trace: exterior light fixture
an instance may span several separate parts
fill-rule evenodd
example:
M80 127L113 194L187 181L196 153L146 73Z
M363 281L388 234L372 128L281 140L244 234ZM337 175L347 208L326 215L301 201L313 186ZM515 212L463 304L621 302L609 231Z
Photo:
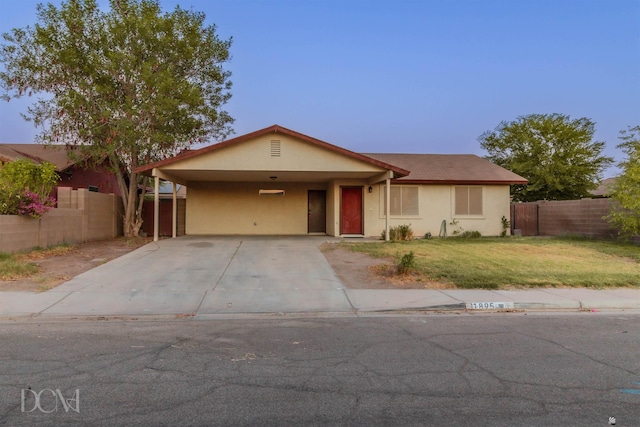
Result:
M368 192L371 193L373 192L373 187L371 186L368 187Z

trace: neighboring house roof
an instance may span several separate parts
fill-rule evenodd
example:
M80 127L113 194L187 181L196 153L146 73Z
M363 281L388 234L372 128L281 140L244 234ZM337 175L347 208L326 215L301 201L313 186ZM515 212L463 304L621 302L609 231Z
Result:
M69 158L67 152L67 147L62 145L56 146L37 144L0 144L0 159L7 161L13 161L19 158L27 158L39 163L45 161L54 164L57 172L63 171L79 162Z
M523 184L528 183L526 179L485 159L475 155L467 154L407 154L385 153L367 153L363 155L388 163L393 164L410 171L409 175L398 179L395 181L408 183L453 184Z
M600 182L600 185L594 190L590 191L590 195L591 194L596 197L609 197L611 191L616 181L615 177L611 178L607 178Z
M221 149L258 137L274 133L286 135L349 157L393 171L397 176L405 176L409 174L409 171L394 165L375 159L366 156L331 144L277 125L274 125L269 127L222 142L196 150L187 150L173 157L136 168L133 172L140 173L151 171L154 168L165 166L180 161Z

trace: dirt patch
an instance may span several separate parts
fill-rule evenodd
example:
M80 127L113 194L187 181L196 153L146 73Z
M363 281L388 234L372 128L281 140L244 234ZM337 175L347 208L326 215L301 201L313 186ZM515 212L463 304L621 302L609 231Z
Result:
M321 249L325 257L345 286L351 289L451 289L456 287L450 285L426 280L420 276L411 274L403 275L396 274L396 265L391 260L374 258L366 254L352 251L334 244L323 244Z
M84 272L132 251L153 240L149 238L122 238L113 239L86 243L57 250L40 252L36 251L22 255L27 261L36 264L40 269L34 276L8 281L0 281L0 291L30 291L34 292L43 291L53 288Z

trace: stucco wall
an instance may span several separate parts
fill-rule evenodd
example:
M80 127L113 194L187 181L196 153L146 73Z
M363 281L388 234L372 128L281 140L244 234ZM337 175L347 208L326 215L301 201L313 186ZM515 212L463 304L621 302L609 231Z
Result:
M277 235L307 234L308 224L308 189L326 190L326 185L322 183L315 184L283 183L212 183L192 182L189 186L186 210L186 234L218 234ZM259 189L280 189L285 191L285 196L271 196L259 195Z
M422 237L428 232L435 236L439 234L442 221L445 220L447 224L447 232L450 237L453 231L460 228L466 231L478 231L484 236L492 236L499 235L502 230L501 219L503 215L508 219L510 215L509 185L489 185L483 187L483 215L475 216L454 216L454 185L420 185L419 190L419 215L415 216L391 217L389 223L391 227L410 223L416 237ZM384 184L373 185L373 193L369 194L365 189L365 235L370 236L379 236L385 227L384 208ZM449 225L455 218L459 223L457 227Z
M260 171L339 172L349 171L358 172L384 172L383 168L307 143L291 137L279 134L273 134L246 141L241 144L232 145L215 151L191 158L163 167L165 171L178 170L210 170L233 171ZM271 156L271 140L280 141L280 156Z
M383 194L384 184L372 185L372 193L367 192L369 186L364 180L336 180L329 183L190 183L187 201L186 216L186 234L307 234L308 189L327 190L327 235L340 235L340 188L344 186L362 186L364 202L364 236L378 237L385 227ZM502 232L501 216L510 217L509 186L483 186L483 216L454 216L454 185L424 185L419 187L419 216L390 217L390 226L410 224L417 238L428 232L438 235L442 221L446 221L448 235L452 236L454 230L478 231L484 236L498 235ZM258 196L259 189L285 189L285 196ZM457 227L450 225L454 218L460 222Z

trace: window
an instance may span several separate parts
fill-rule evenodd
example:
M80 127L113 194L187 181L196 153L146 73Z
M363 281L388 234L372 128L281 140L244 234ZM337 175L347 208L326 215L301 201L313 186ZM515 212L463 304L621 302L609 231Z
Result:
M419 187L415 186L391 186L390 191L390 212L391 216L419 216ZM382 186L383 201L382 210L381 210L383 217L386 211L386 194L385 187Z
M474 186L455 186L455 215L483 215L483 188Z

